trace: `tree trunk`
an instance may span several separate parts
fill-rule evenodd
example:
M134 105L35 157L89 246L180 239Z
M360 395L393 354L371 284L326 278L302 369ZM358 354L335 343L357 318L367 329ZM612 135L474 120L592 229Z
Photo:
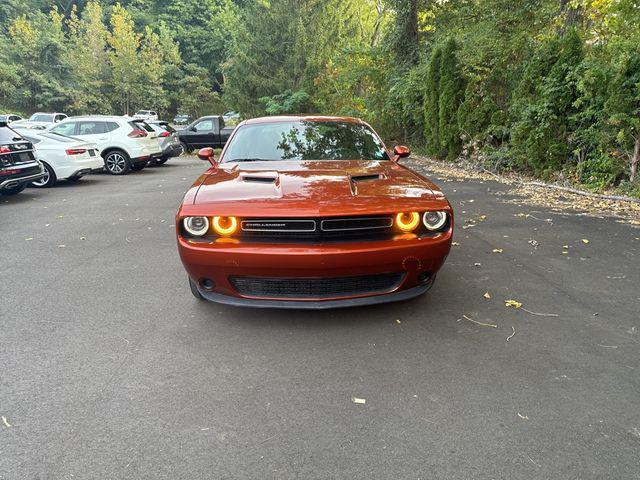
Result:
M638 135L635 140L634 151L631 161L630 172L630 182L634 182L636 178L640 164L640 135Z
M563 17L563 23L559 27L558 32L560 36L564 36L567 30L582 23L582 10L580 6L575 7L570 4L570 0L560 0L560 12Z

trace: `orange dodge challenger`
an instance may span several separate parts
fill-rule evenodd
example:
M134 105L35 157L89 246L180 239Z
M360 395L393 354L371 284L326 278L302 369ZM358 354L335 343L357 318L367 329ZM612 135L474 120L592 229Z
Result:
M238 306L317 309L366 305L409 299L424 293L431 287L450 250L453 227L453 210L440 189L427 179L399 164L398 160L411 154L407 147L397 146L391 153L370 126L359 119L321 116L278 116L247 120L236 126L217 162L210 147L200 150L199 157L210 162L212 166L197 179L185 196L176 217L178 251L187 273L191 291L197 298Z

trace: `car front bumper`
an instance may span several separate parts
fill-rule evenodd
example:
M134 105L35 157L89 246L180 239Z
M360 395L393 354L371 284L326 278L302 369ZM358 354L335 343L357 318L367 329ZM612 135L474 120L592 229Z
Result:
M420 295L429 289L449 252L452 232L448 231L434 236L420 238L410 235L400 235L394 240L367 242L351 242L319 245L246 243L226 240L205 242L187 239L178 234L179 253L187 273L197 286L199 292L206 300L233 305L269 308L299 308L322 309L374 304L402 300ZM241 278L258 279L267 283L270 279L291 281L294 287L296 280L304 283L319 279L341 281L347 279L398 273L400 279L387 289L375 291L357 291L318 296L305 293L273 296L240 291L232 279ZM214 288L205 288L205 280L210 280Z

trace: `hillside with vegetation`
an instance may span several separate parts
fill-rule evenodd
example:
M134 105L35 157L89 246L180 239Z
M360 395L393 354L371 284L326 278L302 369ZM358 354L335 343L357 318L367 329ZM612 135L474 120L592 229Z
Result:
M245 116L307 112L360 116L387 138L405 142L435 158L454 160L464 156L492 171L513 171L571 183L597 191L615 187L623 193L640 197L640 7L635 0L355 0L129 0L125 1L49 0L4 0L0 5L0 110L27 114L37 110L60 111L70 114L132 112L139 108L155 108L166 116L182 110L195 115L233 109Z

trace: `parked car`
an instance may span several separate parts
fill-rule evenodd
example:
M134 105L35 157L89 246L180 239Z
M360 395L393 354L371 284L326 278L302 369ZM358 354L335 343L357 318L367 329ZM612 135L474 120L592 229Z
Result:
M41 164L37 160L34 154L32 144L20 136L20 134L11 128L4 122L0 122L0 195L14 195L22 191L33 181L38 181L45 175Z
M67 118L68 118L66 114L62 113L56 113L36 112L30 116L28 120L18 120L16 126L20 126L24 127L44 129L49 128Z
M134 114L132 118L137 119L148 121L157 121L159 118L157 112L149 110L140 110Z
M416 297L430 289L450 250L453 231L453 210L441 190L429 180L401 165L398 160L411 154L408 148L399 145L389 152L377 134L363 121L353 118L280 116L245 120L235 129L217 162L210 147L200 150L199 155L212 165L188 190L177 213L176 224L178 251L187 273L191 290L195 298L239 306L321 309L383 303Z
M13 122L22 120L24 119L20 116L15 114L4 114L0 115L0 122L5 122L6 124L10 124Z
M119 116L97 116L89 116L71 117L53 127L49 131L72 137L76 137L90 143L96 144L104 161L105 168L110 174L117 175L125 174L132 170L137 171L142 170L149 161L162 155L156 139L155 133L149 133L145 127L146 123L141 120L135 121Z
M235 116L239 116L239 113L235 111L226 111L228 112L224 112L222 116L225 121Z
M192 117L191 115L182 113L183 114L178 114L174 117L173 122L176 125L187 125L192 121Z
M184 151L189 152L195 149L205 147L222 148L225 144L234 128L225 128L225 124L222 116L205 116L199 118L183 129L178 131L178 136Z
M21 128L16 130L22 137L31 142L34 147L36 158L41 162L45 171L44 177L31 183L36 187L52 187L60 180L74 181L92 172L101 171L104 165L97 146L86 141L52 132Z
M169 158L176 157L182 154L183 150L176 131L167 121L157 121L155 122L147 122L156 132L158 136L157 139L162 152L162 156L154 161L157 164L164 164Z

